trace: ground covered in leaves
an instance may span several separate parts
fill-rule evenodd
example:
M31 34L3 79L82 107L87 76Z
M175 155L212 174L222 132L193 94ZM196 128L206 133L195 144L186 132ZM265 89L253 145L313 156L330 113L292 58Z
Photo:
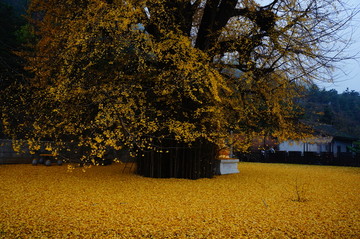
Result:
M83 172L80 168L69 172L66 166L0 165L0 238L224 238L360 238L360 168L273 164L239 163L240 174L218 176L212 179L189 180L177 179L160 179L144 178L122 170L124 166L120 164L102 167L94 167Z

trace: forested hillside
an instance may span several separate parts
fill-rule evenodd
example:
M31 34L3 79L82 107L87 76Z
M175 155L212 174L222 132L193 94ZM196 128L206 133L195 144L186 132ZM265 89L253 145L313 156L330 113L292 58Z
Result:
M352 90L347 90L343 93L339 93L333 89L328 91L324 89L320 89L316 86L312 86L306 91L306 95L301 104L305 112L304 119L312 123L319 124L326 124L333 125L338 130L353 136L360 137L360 93Z

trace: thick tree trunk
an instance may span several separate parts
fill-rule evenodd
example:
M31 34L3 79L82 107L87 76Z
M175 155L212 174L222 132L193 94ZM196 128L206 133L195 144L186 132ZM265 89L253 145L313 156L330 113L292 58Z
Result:
M204 12L200 23L196 41L195 47L202 50L206 51L210 49L215 46L216 41L221 33L221 29L226 25L230 18L234 16L235 14L240 15L244 14L248 9L238 10L236 12L235 8L238 0L208 0L205 6Z
M187 145L177 143L172 140L168 140L162 147L157 149L158 152L154 151L142 152L142 154L137 157L137 174L147 177L162 178L184 178L189 179L210 178L214 176L215 172L215 168L216 146L209 142L200 141L193 144L191 147Z

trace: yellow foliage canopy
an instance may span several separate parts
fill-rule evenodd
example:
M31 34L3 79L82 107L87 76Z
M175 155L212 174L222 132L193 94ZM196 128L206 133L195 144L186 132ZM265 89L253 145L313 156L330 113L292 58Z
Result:
M307 30L311 27L323 27L330 18L321 18L331 10L323 4L313 11L309 8L316 0L309 1L308 5L294 1L276 1L266 6L261 6L254 1L208 1L162 0L144 1L132 0L126 1L82 0L78 1L32 0L30 8L31 20L37 28L38 40L31 51L21 53L28 62L28 70L34 73L27 86L26 100L20 101L27 106L22 118L7 127L9 132L16 127L23 137L61 141L76 141L91 148L93 154L100 156L110 147L117 149L124 146L142 149L152 147L152 139L170 138L189 143L201 138L220 145L231 129L247 137L258 135L271 135L281 139L302 137L301 126L296 119L300 111L294 106L294 97L298 97L301 87L316 76L315 71L324 61L320 47L321 37L314 29L314 34ZM247 148L245 143L240 148Z

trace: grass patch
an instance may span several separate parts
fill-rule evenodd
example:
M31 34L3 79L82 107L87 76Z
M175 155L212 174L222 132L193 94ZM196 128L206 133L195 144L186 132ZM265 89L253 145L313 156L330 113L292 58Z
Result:
M55 166L50 167L25 165L0 165L0 238L180 238L313 238L360 238L360 168L298 165L247 163L239 163L240 174L219 176L213 179L186 180L182 179L156 179L140 177L131 173L123 173L123 165L119 164L103 167L94 167L83 172L80 168L68 173L66 165L61 167Z

